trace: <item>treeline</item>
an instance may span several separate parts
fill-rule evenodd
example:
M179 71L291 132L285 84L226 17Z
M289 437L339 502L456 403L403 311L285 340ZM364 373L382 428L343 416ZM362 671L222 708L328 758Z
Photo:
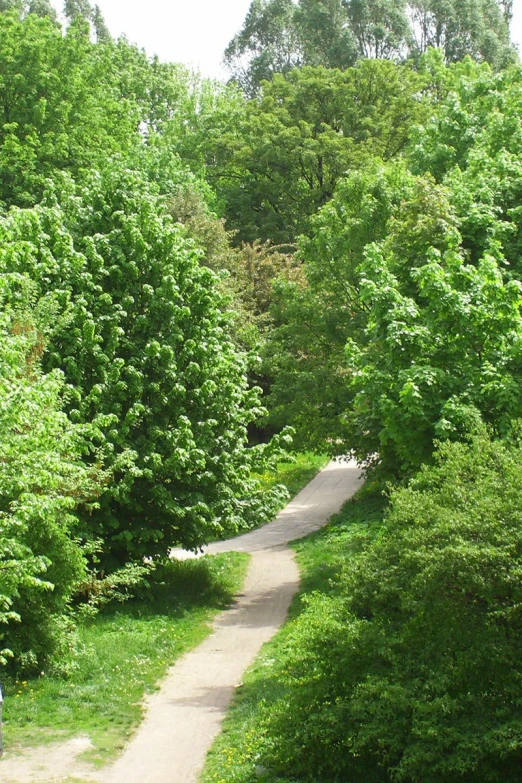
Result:
M447 63L458 62L468 55L477 61L487 61L495 67L503 67L515 59L509 36L513 0L253 0L242 28L229 44L225 53L225 60L236 82L250 95L257 94L264 79L268 80L278 73L286 73L296 67L321 66L345 70L365 58L386 59L396 62L410 60L416 64L429 48L438 48Z

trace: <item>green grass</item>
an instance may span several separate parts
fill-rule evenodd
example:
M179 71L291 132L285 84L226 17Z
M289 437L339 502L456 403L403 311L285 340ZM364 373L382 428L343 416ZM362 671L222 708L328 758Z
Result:
M178 657L201 642L210 630L209 622L215 613L229 604L242 585L248 562L248 555L232 553L183 562L171 561L157 568L148 600L134 600L104 612L80 627L80 638L84 649L78 659L78 667L67 680L44 675L33 681L6 682L6 696L4 704L4 742L7 749L44 743L80 734L89 734L94 746L88 753L89 761L105 763L122 747L142 717L142 700L145 693L152 691Z
M291 608L289 621L270 643L266 644L254 665L243 678L243 687L239 690L225 721L222 733L213 745L200 779L201 783L257 783L260 779L265 783L296 783L296 781L275 776L263 768L263 748L270 746L271 738L265 727L272 705L285 705L288 683L285 679L284 652L291 640L294 619L300 614L306 595L314 592L335 593L343 563L380 529L385 503L380 492L364 487L331 521L328 527L304 540L294 544L302 574L301 590Z
M278 463L275 470L256 475L256 477L260 480L261 488L267 490L278 484L283 484L288 490L290 497L294 497L327 463L329 458L323 455L318 455L311 452L301 452L293 455L295 462L282 461Z

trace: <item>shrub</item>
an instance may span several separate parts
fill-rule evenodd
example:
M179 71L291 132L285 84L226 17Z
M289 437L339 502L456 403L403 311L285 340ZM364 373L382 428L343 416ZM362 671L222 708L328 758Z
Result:
M70 646L72 625L67 616L69 604L77 583L86 574L86 561L78 537L78 520L75 512L98 494L104 475L97 466L86 467L83 458L88 448L86 427L72 424L62 410L64 386L63 375L57 370L46 375L41 372L42 335L27 313L18 313L7 308L0 315L0 519L0 665L10 663L18 670L30 671L43 665ZM7 283L5 276L0 282L1 298L5 299Z
M270 740L262 760L280 773L315 781L376 781L470 783L519 781L522 756L522 679L518 662L522 637L522 488L521 447L510 448L479 433L470 444L446 444L440 447L435 466L423 469L409 487L394 492L382 534L361 553L347 561L337 593L312 595L292 631L279 672L286 685L284 696L268 712L264 728Z

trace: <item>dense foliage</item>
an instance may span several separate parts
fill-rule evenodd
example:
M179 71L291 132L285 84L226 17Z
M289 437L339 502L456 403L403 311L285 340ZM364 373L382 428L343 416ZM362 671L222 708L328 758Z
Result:
M518 262L520 215L517 205L519 182L520 71L516 69L497 75L468 63L435 75L449 96L441 100L433 117L414 131L404 162L384 164L377 160L341 182L332 201L314 219L311 235L301 243L309 284L284 289L279 314L281 326L273 346L274 401L276 412L298 425L302 438L341 454L351 449L363 462L378 463L393 475L409 474L430 459L434 438L461 438L481 417L501 436L521 413L520 378L521 301Z
M272 325L273 284L276 279L292 280L303 278L301 264L287 248L276 246L270 242L234 243L235 232L227 229L225 221L210 211L204 198L189 184L181 187L169 201L169 211L176 221L183 225L187 236L194 240L202 254L200 261L217 274L219 288L231 308L230 313L232 336L237 344L251 351L257 351Z
M44 4L7 3L0 10L0 175L0 267L4 318L0 327L7 381L21 388L5 392L2 445L9 471L0 493L7 517L0 537L6 573L2 588L5 629L1 647L12 651L18 672L42 665L49 656L67 661L72 600L78 591L100 603L139 576L142 558L165 555L175 543L196 548L210 538L268 519L282 491L261 492L250 474L280 452L278 439L271 446L248 449L248 425L262 413L258 390L249 388L248 361L231 338L239 328L227 311L231 303L216 275L201 263L203 242L195 233L175 225L170 213L172 201L182 189L192 188L210 211L216 200L202 175L204 142L210 126L220 130L238 114L237 92L202 82L177 66L158 63L123 40L114 43L104 32L102 16L86 2L70 2L66 9L68 26L64 32ZM49 314L43 329L27 315L39 301ZM29 324L13 344L11 321ZM14 473L15 460L27 460L27 472ZM31 420L36 422L31 437L24 431ZM39 347L34 359L30 341ZM32 494L49 500L37 503ZM13 403L25 399L25 409ZM119 571L129 561L137 565Z
M248 673L222 735L212 752L204 782L225 779L240 783L249 783L258 776L275 783L369 781L380 783L427 781L517 781L522 753L520 727L520 672L516 662L522 627L520 620L520 444L512 437L509 444L494 442L482 429L467 443L441 445L434 466L423 470L409 486L393 493L383 528L383 500L374 485L364 488L320 534L297 545L306 589L293 618Z
M140 50L125 40L93 42L85 15L78 14L65 32L47 16L11 10L0 14L0 50L3 54L0 84L0 202L4 207L33 205L41 200L48 179L53 179L57 172L65 171L80 181L94 169L104 168L112 158L123 160L158 185L165 195L173 195L180 182L192 178L210 203L214 198L204 179L205 151L212 138L223 135L235 127L245 103L236 90L208 82L189 73L183 66L151 60Z
M251 241L259 238L279 243L293 243L298 235L309 231L311 216L333 197L337 184L347 172L361 169L374 155L389 160L402 151L408 139L409 127L420 119L424 111L424 104L418 97L426 80L409 68L396 66L389 62L368 60L345 72L322 67L295 69L285 76L277 74L271 82L265 84L259 98L249 102L235 133L231 132L219 141L216 160L209 168L210 180L225 203L225 212L230 226L238 231L241 239Z
M122 69L113 67L115 56L109 64L105 47L97 47L89 40L88 28L79 23L70 27L65 35L49 17L41 17L33 13L21 20L15 12L0 14L0 49L2 53L2 71L0 81L0 201L5 205L32 205L41 199L47 178L57 170L66 170L77 175L100 160L100 155L124 154L132 144L140 117L137 106L118 89Z
M520 727L522 685L518 661L522 630L520 604L522 472L520 447L508 448L479 433L470 444L448 444L440 449L435 467L423 470L409 487L393 493L383 532L375 538L360 526L343 533L339 541L350 554L329 590L309 596L302 614L293 622L275 666L267 675L277 679L278 701L261 703L257 716L259 734L255 741L258 763L268 768L278 779L339 782L349 780L422 782L492 781L515 783L519 777L522 743Z
M338 536L333 582L309 599L287 642L280 669L284 698L264 707L258 740L260 759L275 774L307 781L516 781L520 766L520 678L518 674L522 478L515 422L522 417L522 71L509 44L510 0L255 0L225 55L234 77L230 85L209 82L111 37L98 7L85 0L66 0L64 29L47 0L2 0L0 15L0 663L20 673L69 663L76 609L86 614L140 578L146 563L165 557L176 543L196 550L203 542L269 519L282 493L261 488L256 474L280 452L288 422L296 426L298 442L322 453L351 456L400 484L381 534ZM271 416L266 420L258 382L270 392ZM279 432L269 445L252 446L273 431Z
M107 464L124 455L128 463L100 500L100 512L89 515L88 529L106 541L117 560L168 553L175 544L195 547L224 530L231 532L247 523L250 514L262 515L264 511L249 480L250 457L246 449L246 427L260 412L257 390L247 389L245 362L229 339L212 272L198 264L197 255L143 180L133 172L113 170L102 176L96 173L84 188L77 190L67 183L40 207L11 213L3 222L3 271L25 273L36 283L40 296L51 290L60 310L43 359L46 368L61 368L70 387L68 409L73 421L96 422L103 416L103 446Z
M87 559L79 540L78 510L94 502L107 478L93 459L92 464L84 465L83 458L90 453L95 457L89 444L89 433L85 427L71 423L63 411L64 397L64 380L59 370L44 375L40 367L45 323L52 310L42 301L32 317L28 312L7 308L9 282L4 278L0 281L2 306L0 325L0 435L2 446L0 467L0 663L5 664L13 658L18 669L31 671L48 656L67 660L70 635L66 611L77 586L86 577ZM29 281L17 279L16 284L27 292Z

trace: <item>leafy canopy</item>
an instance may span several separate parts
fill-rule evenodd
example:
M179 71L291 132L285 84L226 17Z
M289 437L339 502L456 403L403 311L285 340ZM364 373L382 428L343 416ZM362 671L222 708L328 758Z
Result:
M70 26L65 35L49 18L31 14L21 20L16 13L0 14L0 57L2 65L0 83L0 202L4 205L28 206L38 202L42 197L46 182L56 171L65 170L77 176L93 167L102 158L117 154L126 154L133 145L140 116L137 103L133 97L124 95L120 88L121 70L116 65L119 48L115 47L109 59L107 49L97 46L89 40L88 29L80 24Z
M334 453L352 452L368 464L376 464L395 475L410 474L431 458L434 438L459 439L481 418L500 436L508 430L511 419L521 416L521 275L519 262L520 234L520 171L518 145L521 104L521 74L518 68L497 75L468 61L433 76L447 94L434 109L432 117L415 128L403 162L380 163L377 159L339 183L334 197L313 220L311 235L301 243L307 274L307 285L284 289L278 314L281 325L272 350L275 381L273 399L276 415L298 424L303 442L318 444Z
M60 310L43 359L45 369L61 368L69 388L68 413L75 422L99 422L103 433L103 449L109 465L121 454L128 460L100 500L100 509L83 521L90 533L104 540L118 561L167 553L175 543L194 548L223 531L232 532L264 510L249 476L250 457L247 446L247 425L261 413L257 389L248 389L245 360L230 341L213 272L198 263L198 255L170 218L164 205L140 175L115 167L104 174L94 173L87 185L77 189L66 179L60 192L48 196L45 204L28 211L12 211L2 222L2 272L28 274L34 281L40 296L51 290Z
M300 233L308 233L312 215L333 196L338 181L349 171L362 167L368 159L376 155L388 160L400 153L408 139L408 126L422 115L423 105L417 96L423 85L423 78L408 68L383 61L365 61L355 67L343 72L322 67L295 69L285 76L279 75L264 85L260 96L247 104L245 115L236 132L217 141L217 153L209 168L209 178L224 202L229 227L238 230L240 239L248 241L259 239L280 243L292 243Z

